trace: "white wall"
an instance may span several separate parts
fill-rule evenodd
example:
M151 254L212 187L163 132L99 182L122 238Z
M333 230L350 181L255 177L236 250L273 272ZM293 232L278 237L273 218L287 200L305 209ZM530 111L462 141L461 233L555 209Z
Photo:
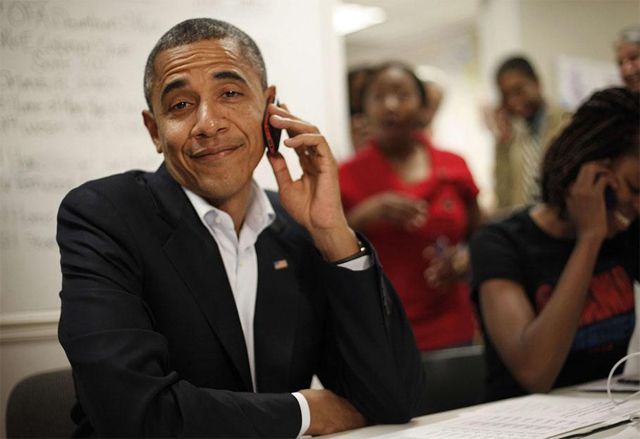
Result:
M559 87L556 66L559 57L568 56L608 64L616 75L614 44L620 30L625 27L640 23L640 2L633 0L522 0L520 8L522 44L528 54L535 62L548 94L553 97L559 93Z
M193 0L176 2L167 0L104 1L100 0L0 0L0 363L0 435L4 433L4 415L7 395L17 380L33 372L63 367L68 363L56 340L60 288L59 259L55 238L55 215L61 199L71 188L84 181L133 168L154 170L161 161L145 131L140 114L145 105L142 92L143 67L148 53L157 39L174 24L186 18L204 16L226 20L240 27L255 39L263 52L270 82L277 86L279 98L297 115L318 125L340 158L348 149L341 42L332 32L332 0ZM275 181L264 159L255 174L258 181L266 187L275 188ZM300 172L294 153L286 154L294 174Z
M494 72L499 62L509 55L522 52L534 62L548 96L554 98L558 93L560 85L558 79L558 59L566 57L605 64L614 74L613 82L620 83L615 64L614 42L620 29L640 22L640 3L634 0L488 0L482 6L478 22L480 45L480 61L482 68L482 78L491 88L490 95L495 97Z

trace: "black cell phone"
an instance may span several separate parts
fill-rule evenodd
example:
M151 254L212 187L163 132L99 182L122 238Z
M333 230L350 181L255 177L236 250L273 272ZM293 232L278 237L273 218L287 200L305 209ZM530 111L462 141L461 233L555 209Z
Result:
M267 101L263 118L263 132L264 144L269 153L274 154L278 151L281 135L281 129L273 127L269 122L269 118L268 107L270 103L276 102L276 106L279 103L276 101L274 96L270 96Z
M617 205L618 200L614 190L609 186L606 186L604 193L604 196L606 209L610 211L610 210L614 209Z

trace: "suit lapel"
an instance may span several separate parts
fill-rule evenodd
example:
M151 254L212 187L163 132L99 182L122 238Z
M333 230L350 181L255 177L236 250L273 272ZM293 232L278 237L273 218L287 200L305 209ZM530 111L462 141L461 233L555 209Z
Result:
M163 165L149 180L149 185L157 202L159 213L173 228L163 248L166 254L196 300L199 304L209 324L231 359L239 374L246 390L250 391L252 386L245 342L235 303L220 253L215 242L197 216L182 189L170 176Z
M289 388L290 372L298 313L297 314L299 288L295 275L293 255L285 251L278 238L279 230L282 226L277 218L276 223L262 233L256 244L256 250L258 257L258 286L254 324L255 354L258 392L281 392Z

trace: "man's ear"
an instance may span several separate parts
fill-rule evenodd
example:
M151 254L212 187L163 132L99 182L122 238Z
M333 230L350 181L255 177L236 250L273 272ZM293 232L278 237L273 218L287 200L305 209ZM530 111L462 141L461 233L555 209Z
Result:
M264 96L265 102L266 102L269 97L275 97L276 95L276 86L274 85L272 85L266 88Z
M154 116L152 112L148 110L143 110L142 113L144 125L145 125L150 136L155 146L158 153L163 153L162 146L159 137L158 132L158 128L157 123Z

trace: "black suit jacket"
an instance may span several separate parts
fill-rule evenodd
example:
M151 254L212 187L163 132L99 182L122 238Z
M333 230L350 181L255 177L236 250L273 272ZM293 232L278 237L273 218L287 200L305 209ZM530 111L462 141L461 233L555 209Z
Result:
M58 337L72 365L79 404L75 410L80 435L119 436L170 436L281 437L297 435L301 423L298 403L290 393L308 387L313 374L318 374L324 385L351 401L371 423L404 422L421 412L425 395L422 369L412 333L397 297L376 260L374 267L358 273L326 263L314 248L307 233L287 216L272 193L270 197L278 218L257 240L258 284L254 325L257 393L253 393L243 334L224 266L216 244L190 204L184 192L162 165L156 173L134 171L83 184L66 195L59 210L57 239L60 247L63 281L61 294L62 308ZM275 269L275 261L287 260L287 268Z

